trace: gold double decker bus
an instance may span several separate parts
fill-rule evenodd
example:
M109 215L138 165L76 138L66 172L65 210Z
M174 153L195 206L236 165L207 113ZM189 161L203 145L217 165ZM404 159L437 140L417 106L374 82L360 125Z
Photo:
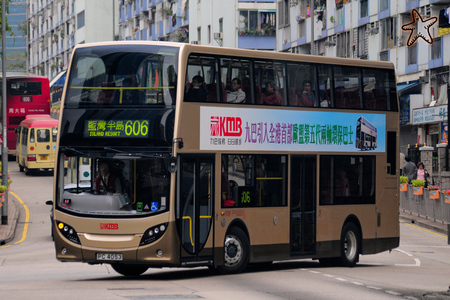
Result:
M360 255L379 253L399 246L398 193L399 113L394 68L392 63L211 47L163 42L115 42L78 45L73 52L63 93L58 140L53 211L53 232L57 260L64 262L106 263L122 275L138 275L153 267L188 267L207 266L222 273L242 272L248 264L304 258L318 259L321 264L355 267ZM358 121L362 117L377 129L377 146L364 150L356 146ZM73 162L65 176L64 162L68 160Z

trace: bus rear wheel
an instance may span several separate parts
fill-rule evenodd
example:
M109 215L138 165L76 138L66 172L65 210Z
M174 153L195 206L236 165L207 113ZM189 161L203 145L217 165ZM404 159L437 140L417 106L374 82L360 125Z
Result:
M125 276L138 276L144 273L148 268L147 266L130 264L111 264L111 267L118 273Z
M240 229L236 227L231 227L225 237L224 248L224 265L218 266L217 270L222 274L233 274L242 272L246 267L248 263L249 259L249 254L250 246L249 241L245 233Z
M25 168L21 165L19 163L19 170L20 172L24 172L25 170Z
M360 248L361 246L360 233L356 225L350 222L345 224L341 234L341 257L340 257L342 265L348 267L354 267L359 260Z

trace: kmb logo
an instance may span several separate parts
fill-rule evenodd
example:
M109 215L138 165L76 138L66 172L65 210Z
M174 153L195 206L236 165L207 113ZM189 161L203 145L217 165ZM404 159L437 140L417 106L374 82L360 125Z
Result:
M227 117L211 116L211 125L210 123L211 136L219 136L232 137L241 136L242 132L242 119L238 117Z
M100 223L100 229L105 230L118 230L118 226L119 227L117 223Z

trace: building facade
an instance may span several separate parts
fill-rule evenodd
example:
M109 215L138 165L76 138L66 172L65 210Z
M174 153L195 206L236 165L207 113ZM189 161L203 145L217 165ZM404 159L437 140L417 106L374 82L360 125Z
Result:
M450 46L450 31L449 17L446 12L450 6L450 2L445 0L409 0L405 1L389 0L370 1L365 0L278 0L277 50L287 52L362 59L389 61L393 63L396 68L401 109L401 151L406 154L409 148L424 145L434 146L446 141L447 131L447 92L449 73L450 53L442 50ZM313 46L311 52L311 40Z
M61 0L28 0L29 41L28 46L28 70L30 73L47 76L51 79L67 67L68 61L75 45L90 42L111 41L118 38L118 26L119 6L118 1Z

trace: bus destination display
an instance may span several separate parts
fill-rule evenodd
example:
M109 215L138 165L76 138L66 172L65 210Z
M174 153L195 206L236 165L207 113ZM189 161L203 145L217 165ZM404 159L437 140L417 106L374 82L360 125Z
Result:
M114 138L147 138L149 129L149 120L86 120L85 122L84 137Z

